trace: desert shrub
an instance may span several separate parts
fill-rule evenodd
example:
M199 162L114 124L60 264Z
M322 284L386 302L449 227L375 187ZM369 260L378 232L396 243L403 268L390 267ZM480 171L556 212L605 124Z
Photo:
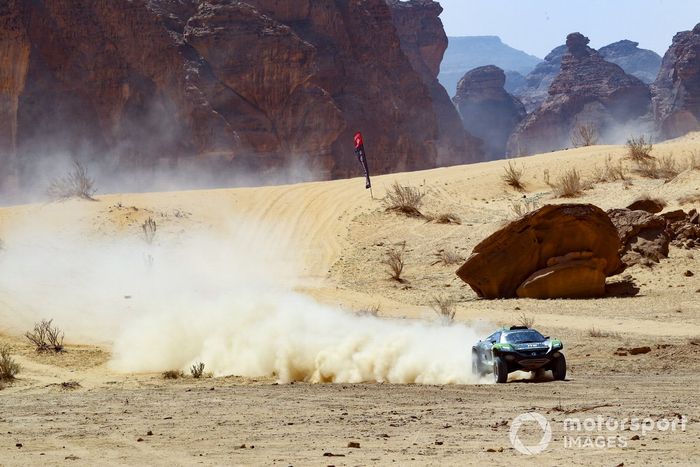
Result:
M539 202L538 198L523 198L516 201L511 201L510 206L511 210L516 217L519 218L539 208Z
M689 155L688 160L688 169L691 170L700 170L700 151L696 150L692 150Z
M602 169L596 166L593 170L592 179L595 182L611 182L619 180L627 180L628 176L628 169L623 164L621 160L616 163L613 162L612 156L608 155L605 160L604 165Z
M532 328L534 325L535 321L534 316L529 316L524 313L523 313L519 316L518 321L518 325L527 327L528 328Z
M142 225L143 238L148 244L152 243L156 234L157 229L157 225L155 221L152 217L149 217Z
M202 361L197 363L193 364L190 369L190 373L193 378L200 378L203 376L204 372L205 365Z
M387 211L392 211L403 214L410 217L423 217L423 214L419 210L422 205L425 194L417 188L409 186L401 185L395 181L388 191L383 201Z
M450 224L461 225L461 220L459 216L453 213L443 213L441 214L431 214L425 215L426 221L433 222L439 224Z
M620 334L616 332L612 332L604 331L593 326L587 331L589 337L600 338L608 338L610 337L619 338Z
M584 188L580 173L577 169L573 168L565 171L553 184L553 189L555 196L559 197L570 198L580 196Z
M401 282L403 281L401 277L405 264L404 258L405 254L405 243L399 248L389 248L386 252L386 256L382 261L389 269L387 271L392 279Z
M5 346L0 346L0 381L10 381L14 380L16 376L21 370L21 366L11 357L10 350L9 346L3 345Z
M162 373L163 380L164 379L176 379L184 377L184 373L180 370L167 370Z
M551 182L551 178L549 169L544 169L543 174L543 180L545 183L547 185L551 187L553 186Z
M52 199L60 201L72 198L77 198L94 201L93 195L95 194L96 190L93 179L88 174L87 168L79 162L74 160L71 168L65 176L53 179L47 190L47 195Z
M453 298L445 296L434 296L431 301L430 305L437 315L447 323L451 323L454 319L456 312L456 302Z
M40 352L51 351L58 353L63 351L63 344L64 334L58 327L53 325L53 319L49 320L43 320L37 323L35 323L33 331L25 333L25 337L36 347L36 351Z
M626 145L629 158L636 162L646 159L651 158L651 153L653 146L651 140L643 135L637 137L633 137L627 140Z
M366 306L358 310L357 309L357 314L364 316L374 316L374 317L378 316L379 312L381 308L379 304L376 304L372 305Z
M680 171L678 165L672 155L671 153L670 155L666 155L659 159L652 157L647 158L637 161L637 167L636 171L642 176L646 178L671 180L678 175Z
M590 122L577 124L571 134L571 141L574 147L585 147L595 145L597 144L599 138L596 126Z
M502 179L505 184L521 192L525 190L525 186L522 180L523 175L524 171L524 166L519 168L510 160L504 168L505 173L502 175Z
M464 258L458 254L452 251L442 249L437 252L433 254L436 258L436 261L433 262L432 265L441 264L445 266L459 264L464 262Z

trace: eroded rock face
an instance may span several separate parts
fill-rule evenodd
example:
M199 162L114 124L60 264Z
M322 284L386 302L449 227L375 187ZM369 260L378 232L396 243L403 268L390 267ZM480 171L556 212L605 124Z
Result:
M432 101L432 108L437 120L439 134L436 141L438 156L438 165L450 165L480 160L483 156L479 150L479 142L463 129L459 116L445 89L438 80L441 62L448 45L448 40L439 16L443 10L439 3L431 0L412 0L408 1L386 0L391 9L394 24L398 33L402 49L410 61L413 68L419 75L429 90Z
M663 217L641 210L613 209L606 212L617 229L620 238L621 246L620 254L623 263L627 266L638 264L650 265L652 262L657 263L668 256L670 237L666 232L667 222Z
M562 59L560 72L549 87L549 95L542 105L525 119L514 132L508 143L508 151L510 155L532 154L551 151L571 146L571 136L577 125L591 123L596 126L601 142L618 142L626 124L635 126L639 118L648 113L651 100L649 88L641 80L624 72L619 66L606 61L594 50L587 46L589 39L578 32L567 36L567 52Z
M623 267L618 254L621 245L617 230L604 211L595 206L587 204L547 205L515 221L488 237L475 247L470 257L457 272L458 276L470 285L480 298L506 298L518 296L538 298L551 298L597 296L604 291L605 277L621 272Z
M653 100L654 115L661 137L670 138L681 136L691 131L700 130L700 23L691 31L680 32L674 36L672 44L664 56L659 74L652 87L654 95Z
M465 128L468 132L483 141L483 149L487 159L498 159L504 157L508 138L517 124L525 118L526 114L525 108L520 101L506 92L504 88L506 76L503 70L492 65L477 68L466 73L459 83L457 89L457 93L453 100L458 110Z
M540 107L548 96L550 86L561 70L561 61L567 50L566 45L561 45L552 50L544 59L544 61L538 64L533 71L528 74L525 78L525 83L518 87L513 93L525 106L527 111L531 112Z
M661 57L656 53L650 50L644 49L640 49L637 42L626 40L621 40L598 49L599 54L607 61L619 65L625 72L638 78L648 85L656 80L661 64Z
M136 0L128 2L81 0L9 0L0 6L0 164L22 174L38 159L50 158L59 153L87 156L111 169L188 165L209 167L222 176L246 170L256 174L297 163L323 179L358 175L358 166L353 153L352 134L362 129L374 173L433 167L440 163L440 151L445 147L450 162L471 162L479 157L470 139L449 138L433 108L432 90L403 51L386 0L329 3L321 0L286 2L278 0ZM440 43L431 46L417 43L427 69L433 74L440 58ZM463 136L455 111L453 120ZM436 33L437 23L425 28Z

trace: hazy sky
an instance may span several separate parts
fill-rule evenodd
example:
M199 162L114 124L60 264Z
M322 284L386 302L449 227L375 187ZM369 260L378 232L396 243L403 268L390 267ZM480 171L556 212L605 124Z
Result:
M591 39L590 46L597 48L622 39L629 39L639 42L641 47L653 50L663 56L671 42L673 35L679 31L692 29L700 20L700 0L439 0L445 10L441 16L448 36L487 35L498 35L507 44L542 58L557 45L564 44L567 33L579 31Z

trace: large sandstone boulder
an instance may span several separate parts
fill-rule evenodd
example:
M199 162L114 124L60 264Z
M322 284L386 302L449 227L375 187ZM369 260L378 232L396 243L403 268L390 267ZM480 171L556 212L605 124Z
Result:
M605 277L621 272L622 266L619 257L620 243L617 230L603 210L590 204L546 205L513 222L491 235L476 246L470 257L456 274L471 286L478 296L486 298L509 298L517 295L540 298L588 297L601 295L604 290Z
M502 159L505 155L506 143L515 126L526 117L525 107L518 99L510 95L504 88L506 76L503 70L492 65L476 68L466 73L459 83L457 89L457 95L452 99L460 114L465 130L483 141L483 149L487 159Z
M652 86L653 94L653 107L655 120L662 137L671 138L681 136L691 131L700 131L700 23L690 31L680 32L674 36L672 44L664 56L658 77Z
M640 119L650 111L651 96L648 86L636 77L626 74L621 67L606 61L593 49L587 46L589 39L578 32L567 36L567 52L562 59L560 72L550 86L547 99L516 128L508 143L508 154L513 155L542 153L571 146L571 136L579 125L593 124L597 129L601 143L620 143L621 130L627 126L638 128L641 123Z
M0 179L18 175L30 182L31 168L58 154L81 156L113 173L119 171L196 168L217 176L223 182L252 175L259 181L268 172L298 167L320 179L359 175L351 138L356 130L362 130L374 173L432 168L445 161L465 163L480 159L474 140L467 138L454 109L446 96L433 108L437 87L428 85L403 49L390 7L385 0L330 2L323 0L282 1L278 0L139 0L116 2L88 0L8 0L0 3L0 163L3 169ZM405 18L415 13L434 38L441 28L433 1L410 2L425 8L406 8ZM441 57L442 41L423 40L422 34L415 44L430 74L435 75ZM420 12L431 11L432 19Z

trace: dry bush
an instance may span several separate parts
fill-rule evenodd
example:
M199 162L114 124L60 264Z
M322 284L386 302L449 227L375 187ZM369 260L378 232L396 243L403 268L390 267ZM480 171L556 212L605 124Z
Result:
M519 218L539 208L539 200L536 198L527 199L526 197L515 202L511 201L510 206L511 210L517 218Z
M423 214L419 210L422 205L425 194L417 188L409 186L403 186L395 181L388 191L383 201L387 211L392 211L400 213L410 217L423 217Z
M439 224L448 224L461 225L461 220L459 216L453 213L445 213L441 214L431 214L425 215L425 219L429 222L433 222Z
M456 302L453 298L445 296L434 296L430 303L431 308L435 311L438 316L448 323L451 323L454 319L456 312Z
M370 305L357 310L356 314L363 316L372 316L377 317L381 308L379 304L373 304L375 305Z
M524 313L523 313L519 316L518 321L518 325L528 327L526 328L531 328L534 326L535 320L534 316L528 316Z
M564 172L553 184L553 192L556 197L573 198L581 195L584 189L584 185L581 179L580 173L577 169L573 168Z
M645 178L670 180L676 177L680 172L678 165L671 154L662 157L660 160L653 157L651 157L637 161L637 167L636 171Z
M155 221L151 216L142 224L143 238L148 244L152 243L156 234L157 229L157 225Z
M633 137L627 140L626 146L628 151L628 157L634 161L639 162L652 157L650 154L653 148L651 141L643 135L638 137Z
M53 319L49 320L43 320L37 323L35 323L33 332L26 332L25 337L36 347L36 351L40 352L51 351L58 353L63 351L63 345L64 333L56 326L52 325Z
M592 179L595 182L611 182L619 180L627 180L629 172L620 159L617 163L613 163L612 156L608 155L606 158L603 168L601 169L596 166L593 170Z
M571 141L574 147L585 147L595 145L597 144L599 137L597 128L592 122L578 124L572 131L571 136Z
M505 173L502 175L502 179L505 184L521 192L525 190L525 186L522 181L522 177L524 172L524 166L519 168L510 160L504 168Z
M405 254L405 243L399 248L391 248L387 250L386 255L382 262L389 267L388 273L392 279L402 283L404 281L401 277L405 264L404 258Z
M165 379L176 379L184 377L184 373L180 370L167 370L162 373L162 377Z
M51 199L60 201L72 198L77 198L94 201L93 195L95 194L96 190L93 179L88 174L87 168L75 159L72 163L72 167L66 175L62 177L56 178L51 182L47 190L47 194Z
M461 256L454 252L442 249L437 252L433 254L437 259L431 265L441 264L445 266L459 264L464 262L466 260Z
M600 338L620 338L620 334L616 332L612 332L604 331L593 326L587 331L589 337Z
M16 376L21 370L21 366L12 358L10 354L10 350L9 346L0 346L0 381L10 381L14 380Z
M200 378L203 376L204 372L205 365L202 361L197 363L193 364L190 369L190 373L193 378Z
M696 194L685 195L678 198L678 202L681 204L689 204L700 203L700 193Z

